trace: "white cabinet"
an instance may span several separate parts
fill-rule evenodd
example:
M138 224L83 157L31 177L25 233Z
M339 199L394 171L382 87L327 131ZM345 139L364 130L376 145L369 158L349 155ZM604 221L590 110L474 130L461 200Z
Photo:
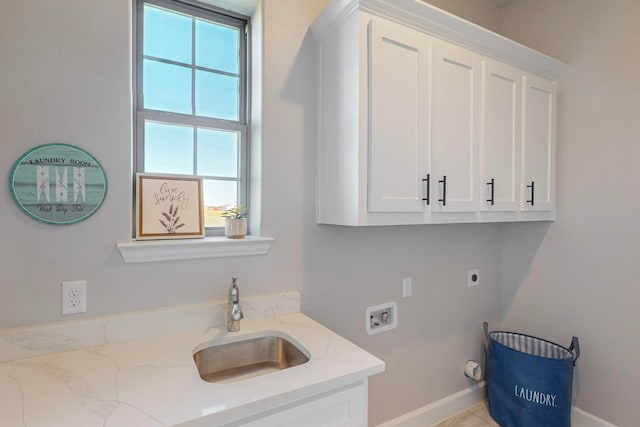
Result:
M269 410L216 427L297 427L301 426L310 427L367 427L367 389L366 381L357 383L315 396L287 405Z
M432 212L473 212L477 210L479 189L476 168L478 125L481 57L472 51L447 43L439 42L435 44L434 55L432 127L432 168L431 183L434 195L431 205Z
M556 86L554 82L532 75L528 75L523 78L524 92L522 122L522 187L521 206L524 211L553 211L555 207L555 132Z
M540 212L553 213L555 206L555 122L556 88L555 82L492 60L485 60L483 65L483 84L480 154L481 179L484 183L481 210L487 212L520 212L520 219L541 218L530 213ZM542 219L550 219L543 213Z
M480 167L481 195L480 207L481 211L489 212L518 211L520 207L520 196L521 192L520 177L521 138L520 134L522 85L523 72L513 67L491 60L487 60L483 62L481 124L479 147L480 155L479 163Z
M369 105L368 190L368 212L422 212L424 208L422 179L426 176L429 166L429 94L426 82L431 73L429 60L430 46L423 34L382 20L375 20L369 24Z
M346 225L375 225L541 220L554 220L555 116L555 82L565 69L563 64L417 0L333 0L310 28L318 41L319 133L317 160L317 222Z

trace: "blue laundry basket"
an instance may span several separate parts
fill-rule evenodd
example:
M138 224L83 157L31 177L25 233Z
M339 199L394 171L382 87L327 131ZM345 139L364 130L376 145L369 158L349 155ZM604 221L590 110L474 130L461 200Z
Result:
M571 418L573 367L580 354L578 338L574 336L570 347L566 348L552 342L531 336L517 333L500 331L488 333L488 323L484 322L484 330L488 343L486 376L489 411L494 420L503 427L571 427Z

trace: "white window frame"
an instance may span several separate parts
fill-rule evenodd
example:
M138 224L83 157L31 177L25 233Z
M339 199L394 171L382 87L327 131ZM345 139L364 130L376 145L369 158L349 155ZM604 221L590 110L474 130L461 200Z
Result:
M260 235L259 224L260 220L259 205L260 184L259 173L259 158L257 164L252 165L248 143L246 149L247 157L245 172L247 179L257 180L251 193L247 190L245 196L247 200L254 200L254 209L251 221L253 235L248 236L244 239L227 239L222 236L205 237L204 239L190 239L137 241L133 239L117 243L117 247L125 263L149 263L182 260L207 259L223 257L267 255L275 238ZM258 7L258 0L211 0L221 5L234 6L234 11L238 11L240 17L245 17ZM136 46L134 46L132 58L134 97L133 108L134 124L137 106L136 93ZM253 76L251 61L248 61L247 67L248 87L252 81L260 94L262 88L262 83L259 76ZM257 65L257 72L261 73L262 54L261 50L251 51L249 43L249 50L247 58L253 58ZM135 43L136 38L137 12L137 0L133 0L132 5L133 26L132 31L132 37ZM261 141L254 141L251 151L259 152ZM260 102L253 107L257 108L255 116L259 119L262 113ZM248 33L247 40L257 39L260 44L260 34L253 34L251 39ZM258 19L258 26L262 25L260 13ZM247 121L251 124L251 117L247 113ZM247 90L248 99L251 99L250 90ZM135 193L132 200L135 201Z
M250 19L246 16L223 10L211 5L189 0L134 0L134 33L135 41L133 66L134 74L134 156L135 172L144 172L144 127L145 121L210 128L237 132L240 136L240 143L238 159L238 178L202 176L206 178L224 181L238 181L238 203L249 208L249 181L248 177L249 165L249 113L250 109L249 94L249 63L248 32ZM143 95L143 16L144 3L232 26L240 29L239 77L240 83L239 106L239 116L238 121L226 120L200 116L145 109ZM207 227L206 236L221 236L224 232L224 227ZM192 65L192 90L195 91L195 70L204 68ZM197 158L196 147L194 147L194 171ZM192 92L192 105L195 105L195 94ZM197 135L194 135L194 145L197 144ZM173 62L160 60L169 63Z

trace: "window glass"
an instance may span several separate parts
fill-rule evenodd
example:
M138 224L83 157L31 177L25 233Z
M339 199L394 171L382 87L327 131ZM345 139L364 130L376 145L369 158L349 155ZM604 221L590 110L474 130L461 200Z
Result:
M213 227L224 227L224 219L221 215L227 208L237 205L238 201L237 194L238 192L237 183L234 181L204 180L204 194L205 216L205 222Z
M246 118L247 98L246 19L210 9L206 4L191 4L170 0L137 0L136 121L136 171L141 172L168 174L199 175L204 179L205 224L208 234L222 232L215 227L224 227L223 210L237 204L247 205L247 173L245 169L248 138Z
M145 172L154 173L160 173L183 174L189 175L193 174L193 128L184 126L179 126L150 122L145 122Z
M198 151L197 156L197 174L221 177L236 178L238 175L238 154L239 144L237 132L233 132L205 129L198 129L197 146Z
M190 68L145 59L143 65L144 75L143 79L144 101L144 108L179 113L192 114L192 99L191 97L192 73Z
M146 4L144 8L144 55L189 64L192 62L192 21L191 17L159 8Z
M228 120L238 120L239 109L238 100L239 96L238 87L239 78L210 72L196 70L196 114L203 116L212 117Z
M239 49L238 40L239 38L238 29L201 20L196 20L196 46L195 53L197 66L208 68L237 75L239 72Z

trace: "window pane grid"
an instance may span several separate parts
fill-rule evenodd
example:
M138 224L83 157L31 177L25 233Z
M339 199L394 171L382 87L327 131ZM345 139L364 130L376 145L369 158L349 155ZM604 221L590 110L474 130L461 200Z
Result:
M137 170L150 172L191 174L203 177L205 184L205 214L207 226L222 227L221 209L240 203L246 204L246 178L245 161L247 139L246 112L246 71L244 21L222 15L210 16L197 7L167 0L138 0L138 13L144 16L138 20L138 38L159 32L159 23L176 22L176 32L184 31L187 21L190 27L188 41L184 34L170 37L164 36L165 45L138 40L137 125ZM157 22L149 24L150 30L146 32L145 25L147 11ZM183 79L181 69L189 74L188 82ZM153 87L161 87L162 91L154 94Z
M237 73L229 72L213 68L209 68L204 66L195 65L188 63L173 60L146 54L143 55L143 59L148 60L179 66L187 67L192 68L196 70L204 71L226 76L235 77L240 77L241 75Z
M201 127L224 130L234 131L243 133L247 131L247 126L236 121L227 120L209 117L196 116L188 114L173 113L160 110L150 109L141 109L137 113L146 120L179 124L188 124Z
M148 46L144 45L143 60L143 73L146 73L145 66L149 66L153 63L160 63L182 68L187 66L191 71L191 80L189 89L191 109L187 111L184 107L184 99L178 104L171 102L148 102L144 99L147 94L146 85L143 87L142 108L156 110L218 118L235 121L244 121L240 100L244 92L241 86L240 61L240 37L242 33L239 28L234 27L218 22L177 13L158 6L153 6L146 4L144 10L153 16L151 12L162 13L169 16L174 15L182 20L189 19L191 24L190 37L189 55L175 53L172 43L166 42L169 47L165 55L159 55L165 52L159 47L152 45L151 49L156 51L158 55L151 55L146 52ZM224 55L208 55L212 57L233 57L234 64L231 68L236 68L238 72L224 70L220 68L203 66L198 64L199 58L206 58L203 51L200 55L197 24L206 25L219 30L236 32L233 43L235 47ZM236 97L235 101L231 100L231 106L222 106L219 102L215 105L207 105L210 100L219 96L227 99ZM153 77L145 75L145 81ZM175 69L174 74L179 73L179 69ZM182 61L175 58L190 59ZM188 84L182 80L181 85ZM224 79L230 77L232 80ZM200 87L204 92L200 92Z
M240 182L239 170L241 170L241 135L237 131L200 126L186 125L179 122L175 123L151 120L145 120L144 125L145 141L146 139L145 149L153 148L154 144L163 145L163 150L154 150L163 153L167 158L165 162L176 162L176 157L187 153L191 163L188 170L183 168L181 172L173 171L175 173L197 175L208 179ZM207 138L201 138L202 146L199 137L205 133L217 134L218 141L209 141L209 145L219 146L214 152L207 155L204 144ZM232 171L227 174L219 174L205 173L212 167L211 163L219 163ZM150 166L149 162L153 161L149 155L145 155L144 170L148 172L161 172L162 168ZM218 159L226 154L228 158L223 163ZM227 140L225 145L224 137L235 137L235 141ZM182 140L182 147L177 146ZM187 151L189 145L192 152ZM197 160L202 160L202 166ZM214 166L220 169L220 165ZM221 147L224 143L225 147Z

